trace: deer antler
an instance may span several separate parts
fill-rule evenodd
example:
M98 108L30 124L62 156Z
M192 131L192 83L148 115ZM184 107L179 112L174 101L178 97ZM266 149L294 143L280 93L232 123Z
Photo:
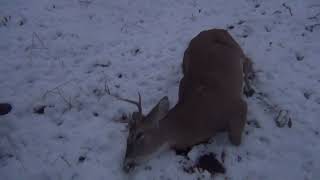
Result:
M136 105L138 108L139 117L142 118L142 109L141 100L141 96L139 92L138 91L139 100L138 102L128 99L120 97L116 95L111 94L109 87L106 84L105 87L105 92L109 95L121 101L124 101L128 103Z

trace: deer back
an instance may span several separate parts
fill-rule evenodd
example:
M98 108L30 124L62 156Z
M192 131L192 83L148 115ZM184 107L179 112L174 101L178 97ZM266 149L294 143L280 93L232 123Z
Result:
M245 57L243 52L240 47L227 31L218 29L214 29L202 32L192 39L184 54L183 62L182 66L184 75L180 82L179 93L179 99L176 105L168 114L168 118L163 122L169 131L172 132L171 138L173 146L180 148L188 147L211 137L219 131L224 131L229 129L229 120L241 113L246 113L246 106L242 98L243 75L242 62Z
M225 95L222 97L233 96L240 96L241 94L243 80L242 69L242 59L245 57L240 47L237 43L226 30L214 29L213 30L203 31L192 39L184 54L183 63L183 72L184 76L181 82L179 91L182 96L186 92L197 92L198 89L204 88L208 89L208 93ZM186 98L179 96L183 99Z

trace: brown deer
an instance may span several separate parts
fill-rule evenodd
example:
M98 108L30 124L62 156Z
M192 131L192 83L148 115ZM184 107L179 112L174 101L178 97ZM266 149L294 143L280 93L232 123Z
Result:
M232 144L237 145L241 143L242 132L245 125L247 110L247 103L242 99L243 81L245 81L245 89L251 90L248 81L252 69L251 62L244 54L241 48L226 30L218 29L213 29L202 32L192 39L184 54L183 62L182 66L184 75L180 82L179 91L179 98L177 103L173 108L169 110L169 101L167 97L163 97L159 102L146 116L142 114L141 98L139 93L139 102L137 102L115 96L119 99L137 105L139 111L132 114L132 118L129 124L129 133L127 141L127 146L123 168L127 172L133 167L147 157L163 147L169 147L175 149L184 149L200 143L209 139L219 132L223 131L227 131ZM109 95L113 96L109 90Z

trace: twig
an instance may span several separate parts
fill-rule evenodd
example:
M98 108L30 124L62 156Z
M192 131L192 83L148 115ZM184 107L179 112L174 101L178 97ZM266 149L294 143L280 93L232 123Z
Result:
M293 16L291 8L287 5L285 4L287 3L283 3L282 6L289 10L290 15Z
M110 94L110 90L107 84L107 80L105 80L104 89L105 93Z
M0 16L0 26L3 26L1 25L6 26L7 26L8 20L8 18L5 16ZM9 15L9 20L10 20L10 16Z
M23 163L22 163L21 159L18 154L17 152L18 148L18 146L14 143L12 137L11 139L10 135L6 135L6 137L10 146L12 147L15 155L15 159L22 165L20 166L24 169L25 173L27 170Z
M320 12L315 15L308 18L309 20L318 19L318 17L320 14Z
M316 24L310 25L305 27L305 31L306 30L310 32L313 32L313 29L318 26L320 26L320 23L318 23Z
M69 100L66 99L61 92L60 88L58 88L57 91L58 94L62 99L68 106L69 111L71 109L72 109L73 106L71 101L72 101L70 96Z
M70 83L71 82L75 80L76 79L73 79L69 80L51 89L46 91L42 97L43 99L47 97L46 96L50 93L53 93L53 91L57 90L61 87L65 85Z
M274 119L273 119L278 127L285 127L283 126L289 122L287 121L291 121L291 119L289 115L289 110L279 108L276 104L275 106L274 103L270 102L269 98L265 96L263 92L259 92L257 97L256 98L262 102L268 109L268 111L275 115ZM289 124L288 126L290 126Z
M32 35L32 41L30 51L30 60L32 63L33 59L33 50L48 50L48 48L47 48L42 40L36 32L33 32ZM36 38L39 42L41 46L40 48L36 48L35 45L35 40ZM28 46L27 49L29 48Z
M310 5L307 7L311 8L315 8L320 7L320 4L312 4L314 5Z
M278 109L277 105L275 105L271 102L270 101L266 94L267 93L263 93L265 92L259 90L259 88L258 88L253 85L252 84L252 88L256 91L255 95L256 93L256 98L265 105L268 109L274 113L278 113Z
M48 49L44 44L44 43L38 35L37 33L33 32L32 37L32 49ZM35 48L34 40L35 38L39 41L42 47L40 48Z
M65 158L62 154L60 157L69 167L73 166L67 161L69 160L65 159Z
M267 32L271 32L271 30L268 26L264 26L264 27L266 31Z
M258 99L266 105L269 109L275 113L277 112L277 108L273 105L272 104L272 103L268 101L270 100L267 100L264 96L260 95L261 96L257 96L257 100Z
M94 1L92 0L78 0L79 3L82 4L86 5L87 7Z
M124 22L124 26L123 24L122 27L121 26L120 31L124 33L128 33L128 29L130 28L129 26L138 28L142 30L144 29L143 26L139 25L139 22L141 21L137 21L135 22ZM124 21L126 20L121 20Z
M120 29L121 32L127 33L128 32L127 29L127 23L125 23Z
M277 127L282 128L287 124L288 124L289 120L292 121L290 120L291 118L289 116L289 111L285 110L280 110L276 118L274 119L277 126Z
M279 14L283 13L279 10L277 10L272 13L273 14Z

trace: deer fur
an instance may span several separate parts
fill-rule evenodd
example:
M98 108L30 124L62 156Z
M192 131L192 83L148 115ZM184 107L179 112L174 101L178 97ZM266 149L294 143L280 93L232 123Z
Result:
M133 165L139 163L141 160L157 151L163 147L168 147L176 149L185 149L211 138L219 132L227 131L231 144L240 145L241 141L242 132L244 128L247 114L247 102L242 98L244 80L246 83L252 69L251 62L244 54L241 48L226 30L218 29L211 29L200 33L192 39L184 54L182 66L183 70L183 77L180 82L179 89L179 98L177 104L170 110L168 97L163 97L155 107L145 116L142 114L140 94L139 101L140 107L138 112L133 113L132 120L129 124L129 133L127 141L127 146L124 163L124 170L129 171ZM250 88L247 82L245 87Z

